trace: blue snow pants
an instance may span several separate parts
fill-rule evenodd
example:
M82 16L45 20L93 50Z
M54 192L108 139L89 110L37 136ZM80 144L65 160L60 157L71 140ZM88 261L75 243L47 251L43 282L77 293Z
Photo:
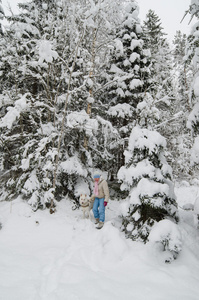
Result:
M100 222L104 222L105 220L105 211L104 202L104 198L98 198L96 197L94 201L93 208L93 212L95 219L99 219Z

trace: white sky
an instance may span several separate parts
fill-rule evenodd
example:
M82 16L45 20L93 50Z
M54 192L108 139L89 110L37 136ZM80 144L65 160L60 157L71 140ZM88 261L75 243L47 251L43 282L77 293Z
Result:
M173 39L174 36L177 30L181 30L183 34L184 33L189 34L192 26L194 24L194 20L193 19L189 26L188 24L190 20L190 15L186 16L182 23L181 22L182 19L186 10L188 10L191 0L137 0L138 4L140 8L140 12L139 16L141 20L144 20L147 13L148 13L149 9L152 9L158 15L162 22L162 27L164 28L164 32L168 34L168 39Z
M189 34L194 21L193 20L189 26L188 24L190 20L190 15L186 16L182 23L181 22L185 12L189 7L191 0L137 0L138 4L140 8L140 14L139 16L142 22L150 8L158 15L162 22L162 27L164 28L164 32L168 34L168 39L172 40L177 30L181 30L184 33ZM10 3L11 7L16 8L18 2L24 2L27 0L2 0L4 11L7 6L8 8L8 3Z

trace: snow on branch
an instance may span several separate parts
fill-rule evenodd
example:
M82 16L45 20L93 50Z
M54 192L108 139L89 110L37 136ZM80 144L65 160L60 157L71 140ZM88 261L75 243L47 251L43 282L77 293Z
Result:
M56 51L52 50L52 46L53 47L51 42L47 40L44 40L39 43L39 63L43 63L45 61L48 63L52 63L53 61L53 59L57 59L58 57L58 53Z
M87 177L88 173L86 169L84 168L83 167L81 162L78 157L78 155L74 155L76 156L70 157L65 161L60 164L62 171L70 175L73 174L78 174L80 176Z
M13 125L13 124L19 117L21 113L22 112L27 110L28 108L29 110L29 101L27 97L30 94L24 94L19 100L15 101L15 103L14 107L10 107L12 106L7 107L7 111L8 111L5 116L1 119L0 124L0 128L5 127L6 127L9 129L11 129Z
M165 138L161 136L158 132L152 131L145 129L140 130L138 127L135 127L132 131L129 139L129 143L128 150L132 152L133 152L135 148L143 149L147 148L149 149L149 153L156 152L157 147L160 147L165 148L166 146L166 142Z
M126 118L128 115L128 117L132 117L133 113L132 110L132 106L127 103L122 103L124 104L118 104L109 108L108 113L108 115L113 116L111 117L115 116L123 118Z
M84 109L83 111L78 112L74 112L70 113L67 117L67 126L71 128L76 128L83 131L84 130L86 131L86 135L90 136L91 134L92 136L92 132L96 132L98 129L98 123L95 119L91 119Z

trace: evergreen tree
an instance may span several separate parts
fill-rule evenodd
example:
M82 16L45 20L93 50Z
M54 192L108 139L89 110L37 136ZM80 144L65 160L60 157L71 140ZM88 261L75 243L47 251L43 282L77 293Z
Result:
M174 54L175 62L179 64L182 63L182 59L185 55L186 44L187 38L186 34L184 34L179 30L180 31L176 31L173 42L174 46Z
M144 20L143 25L143 38L145 42L145 47L151 51L151 55L153 60L155 59L155 54L157 54L158 50L160 44L164 44L162 43L166 40L165 36L167 35L163 32L163 27L160 25L162 25L161 20L158 16L154 11L150 9L147 14L146 16L146 20Z
M111 79L117 83L111 87L110 95L111 99L110 107L113 107L113 105L124 104L124 108L128 103L132 108L136 108L141 99L143 99L144 93L147 88L146 74L148 76L147 60L146 53L143 49L143 40L139 37L141 37L141 28L140 23L138 17L138 7L135 1L127 5L125 12L124 19L122 23L118 28L116 33L115 46L112 55L110 73L112 73ZM123 120L124 124L128 121Z
M191 35L188 38L188 43L185 60L191 63L193 73L193 77L189 93L189 100L191 111L188 117L187 124L188 129L190 130L193 137L194 137L194 141L193 146L191 158L192 176L194 175L194 171L198 172L198 155L199 157L198 148L199 123L199 88L198 90L199 76L198 64L199 62L198 58L199 48L199 38L198 40L199 24L198 20L199 18L199 4L197 0L192 0L189 10L185 13L191 13L191 20L195 16L197 20L195 24L192 27ZM195 166L195 168L192 167Z
M173 107L174 119L169 125L172 129L172 138L168 139L169 144L170 156L170 163L172 167L174 176L179 179L185 178L189 177L190 173L190 154L191 138L186 126L186 121L190 110L189 93L189 87L191 83L191 75L192 73L190 64L186 58L185 53L187 45L187 36L180 31L177 31L173 41L174 49L173 48L174 64L174 83L175 99L175 103Z
M143 49L143 41L141 38L141 31L142 33L140 22L138 18L138 7L136 2L134 0L125 7L124 15L121 24L118 25L116 29L116 35L114 47L111 53L109 75L109 83L106 97L108 100L108 115L109 119L113 125L119 132L121 139L120 143L115 151L116 161L113 172L117 173L118 169L123 165L124 161L123 153L125 145L125 140L129 135L133 126L135 125L137 121L136 110L138 103L144 99L146 91L148 87L148 81L149 73L147 57L147 51Z
M166 35L163 31L163 27L161 26L161 22L160 18L156 15L154 11L150 10L146 16L143 27L143 39L145 42L145 48L150 50L151 54L150 64L151 76L151 83L150 87L151 91L153 97L158 100L163 99L164 103L164 97L171 98L173 97L172 88L172 80L171 71L172 69L170 48L167 40Z
M125 152L125 165L118 171L118 179L122 182L121 189L124 191L128 191L129 195L123 205L122 213L123 219L123 229L125 232L126 236L134 240L141 240L147 243L151 229L155 223L166 218L178 221L177 210L177 205L173 189L171 168L167 163L164 154L166 143L165 139L157 132L146 129L142 129L135 127L132 131L129 140L128 148Z
M154 100L154 105L159 111L159 121L153 124L152 128L159 131L163 136L167 138L167 146L168 148L167 157L176 175L185 170L182 170L182 152L184 151L184 147L182 147L182 135L177 141L179 134L178 129L183 128L185 124L183 121L184 110L180 103L178 87L179 73L179 69L177 70L176 60L180 60L179 54L182 54L184 43L184 36L180 42L178 38L175 42L176 44L178 40L178 46L172 51L166 38L166 35L163 31L160 18L156 15L154 11L150 10L147 15L143 25L144 38L146 45L151 50L151 62L150 66L151 72L151 94ZM180 161L181 169L176 161L179 157L179 153L181 153L181 157ZM181 56L181 64L183 60L183 56Z
M189 103L189 97L188 92L191 81L190 75L189 74L191 71L190 63L189 62L185 57L185 53L187 45L187 36L180 31L176 31L176 35L174 37L173 43L174 47L173 51L174 59L174 65L176 72L176 92L180 98L181 99L183 99L184 105L185 105L187 110L190 110Z

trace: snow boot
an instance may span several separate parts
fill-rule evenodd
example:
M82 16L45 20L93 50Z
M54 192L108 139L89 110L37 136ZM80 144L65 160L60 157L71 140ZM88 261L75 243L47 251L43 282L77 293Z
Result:
M99 218L95 219L95 221L96 226L99 222Z
M104 226L104 222L101 222L101 220L96 228L99 229L100 229Z

